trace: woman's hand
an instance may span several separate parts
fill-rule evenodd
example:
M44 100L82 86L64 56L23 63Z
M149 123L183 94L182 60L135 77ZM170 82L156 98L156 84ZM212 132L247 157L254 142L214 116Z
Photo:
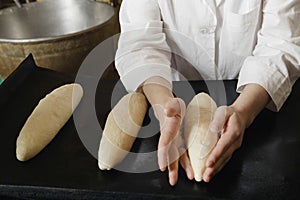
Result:
M178 98L174 98L171 85L164 79L160 77L152 77L145 81L142 87L143 91L153 108L155 115L159 122L161 135L160 135L158 147L158 164L161 171L168 169L169 173L169 181L170 185L176 185L178 178L178 161L180 160L182 166L185 170L188 178L191 179L194 177L193 172L187 153L183 147L183 142L180 133L180 129L182 121L184 117L185 111L185 105L183 101Z
M245 128L246 130L246 123L245 116L241 113L236 110L233 106L220 106L215 112L213 120L212 120L210 128L212 132L220 133L220 138L215 147L209 156L206 163L206 169L203 175L203 179L205 182L209 182L213 176L221 170L230 159L235 150L241 147L243 139Z
M183 146L184 146L182 138L180 133L180 129L185 112L186 109L183 100L176 98L170 98L169 100L163 108L159 106L154 107L155 114L160 124L160 130L161 134L159 139L158 150L158 163L161 171L165 171L168 167L169 175L169 181L170 185L175 185L178 179L178 162L179 158L182 166L186 172L188 178L192 180L194 177L193 172L186 150Z
M234 151L241 147L243 139L245 129L252 123L255 118L270 100L270 98L266 90L259 85L255 84L247 84L241 94L231 106L221 106L216 110L212 121L210 127L212 131L221 133L220 138L215 147L209 156L206 162L206 169L203 175L204 182L209 182L215 174L219 172L230 159L233 155Z

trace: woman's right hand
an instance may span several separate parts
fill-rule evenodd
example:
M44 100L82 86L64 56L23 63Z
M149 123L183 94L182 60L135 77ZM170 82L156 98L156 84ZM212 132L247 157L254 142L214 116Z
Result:
M158 148L158 162L160 170L165 171L168 167L169 179L170 185L175 185L178 179L178 161L180 160L182 166L186 172L188 178L192 180L194 177L192 168L181 136L180 131L181 126L184 116L186 108L184 103L182 99L178 98L170 98L164 106L160 105L154 105L154 111L156 116L159 121L161 134L159 139Z
M183 141L181 137L180 130L182 122L185 112L185 105L183 101L179 98L174 98L171 88L170 83L164 79L159 77L153 77L144 82L143 91L154 110L155 115L159 122L161 135L160 136L158 146L158 164L161 171L168 169L169 177L169 181L170 185L176 185L178 178L178 161L180 160L182 166L186 172L188 178L193 179L194 177L192 168L186 151L183 147L184 146Z

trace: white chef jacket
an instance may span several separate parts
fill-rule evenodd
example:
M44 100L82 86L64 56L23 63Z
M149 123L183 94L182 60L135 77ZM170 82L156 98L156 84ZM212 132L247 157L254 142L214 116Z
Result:
M237 92L242 92L245 85L252 83L260 84L269 94L272 100L268 107L273 110L279 110L290 93L293 85L299 76L300 72L300 0L123 0L120 11L121 35L119 39L115 63L123 83L128 91L134 91L147 79L153 76L160 76L171 82L185 78L189 80L197 79L212 80L238 79Z

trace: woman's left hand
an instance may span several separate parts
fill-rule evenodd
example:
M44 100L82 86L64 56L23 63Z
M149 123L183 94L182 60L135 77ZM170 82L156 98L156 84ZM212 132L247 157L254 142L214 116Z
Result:
M267 104L271 99L269 95L265 89L261 86L257 84L249 84L244 87L243 91L231 106L222 106L218 108L215 112L213 119L210 126L211 130L215 132L222 133L219 140L209 156L206 162L206 169L203 175L204 182L209 182L215 174L219 172L230 159L236 149L237 150L241 146L243 139L245 129L250 126L256 117Z
M215 147L209 156L206 162L206 169L203 174L203 179L205 182L209 182L215 174L219 172L231 158L234 151L241 147L242 142L245 129L246 129L246 121L244 116L240 113L232 106L220 106L215 112L213 119L211 123L210 128L213 132L221 132L220 138Z

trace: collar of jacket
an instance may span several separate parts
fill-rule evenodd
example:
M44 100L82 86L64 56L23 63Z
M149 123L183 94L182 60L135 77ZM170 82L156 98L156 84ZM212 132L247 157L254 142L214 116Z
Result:
M210 9L210 10L214 16L215 20L217 20L216 17L216 7L220 5L223 0L204 0L207 5Z

